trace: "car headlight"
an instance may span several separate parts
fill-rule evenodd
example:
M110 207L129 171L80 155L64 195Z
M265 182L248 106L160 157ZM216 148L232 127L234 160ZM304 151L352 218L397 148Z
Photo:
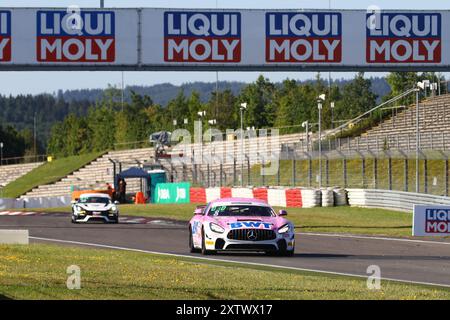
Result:
M218 233L222 233L226 230L224 228L219 225L214 223L210 223L210 229L214 232Z
M117 206L112 206L111 209L112 214L113 213L117 213L118 211L118 210Z
M82 214L86 212L84 209L79 206L75 206L75 210L77 213L81 213Z
M278 229L278 233L282 234L286 233L290 231L290 225L288 224L286 224L284 225Z

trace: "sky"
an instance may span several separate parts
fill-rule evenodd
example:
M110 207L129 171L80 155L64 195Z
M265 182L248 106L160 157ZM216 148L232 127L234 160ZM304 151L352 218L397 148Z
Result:
M382 9L450 9L450 2L441 0L370 0L233 0L105 0L105 7L144 7L167 8L224 8L230 8L305 9L309 8L320 9L330 8L337 9L366 9L370 6L376 5ZM0 72L0 94L12 95L25 94L53 93L60 89L64 90L90 88L106 88L108 84L121 86L122 72ZM171 83L177 85L188 82L198 81L216 82L216 72L124 72L125 85L152 85L162 83ZM261 74L273 81L277 82L287 78L304 80L314 78L315 74L310 72L238 72L220 72L219 81L238 81L252 82ZM76 0L62 1L50 0L0 0L0 7L67 7L71 5L77 5L81 7L98 7L101 0ZM352 78L355 73L331 73L332 78ZM370 73L366 76L384 75L381 73Z

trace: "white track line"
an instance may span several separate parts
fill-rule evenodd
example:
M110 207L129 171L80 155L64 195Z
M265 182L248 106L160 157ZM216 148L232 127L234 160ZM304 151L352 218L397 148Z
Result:
M437 245L435 244L442 245L450 245L450 242L433 241L421 240L406 239L398 238L378 237L372 236L365 236L338 234L313 233L307 232L305 233L295 233L296 235L303 236L312 236L331 237L344 238L359 239L370 240L393 241L402 242L417 243L430 244Z
M7 215L11 212L7 211L2 211L4 212L0 212L0 216L5 215Z
M186 255L169 253L150 251L145 250L114 246L99 244L74 241L37 237L29 237L30 239L53 242L57 242L71 244L119 250L136 252L149 254L169 256L215 262L219 262L239 264L262 267L266 267L298 271L318 273L333 275L337 275L367 279L367 276L354 274L319 270L284 266L250 262L244 262L233 260L220 259L201 257ZM445 287L450 288L450 285L434 283L414 281L405 280L389 278L382 278L382 280L389 281L412 284Z

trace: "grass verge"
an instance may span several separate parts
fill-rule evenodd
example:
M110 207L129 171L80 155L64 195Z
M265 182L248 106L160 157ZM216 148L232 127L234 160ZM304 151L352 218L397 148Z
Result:
M51 162L48 162L36 168L25 175L7 185L3 190L3 196L6 198L16 198L25 193L40 185L53 183L57 181L82 167L96 159L103 154L100 152L57 159L56 159Z
M121 251L89 249L51 245L34 244L27 246L0 246L0 298L11 299L450 299L450 290L443 288L405 284L387 281L381 281L381 290L368 290L365 279L320 274L316 273L273 269L265 267L258 268L236 264L216 262L196 262L190 259ZM72 265L80 266L81 272L81 290L67 290L66 283L68 276L66 269Z
M398 237L407 237L411 236L412 221L412 213L407 213L387 210L349 207L344 207L292 208L288 209L288 218L298 227L300 231L313 232L345 233L354 234L379 235ZM152 204L150 205L120 205L120 211L122 215L127 215L181 220L188 221L192 216L196 204L170 205L162 205ZM70 212L70 208L56 208L52 209L42 209L39 211L52 212ZM37 211L32 209L28 210Z

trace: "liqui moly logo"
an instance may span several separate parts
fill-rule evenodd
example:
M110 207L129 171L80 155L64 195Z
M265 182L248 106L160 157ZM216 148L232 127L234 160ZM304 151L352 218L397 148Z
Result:
M428 233L447 233L450 235L450 209L426 209L425 232Z
M54 11L37 11L37 53L38 61L43 62L115 62L115 16L114 12L108 11L82 11L78 12Z
M240 13L228 12L188 12L165 12L164 17L164 60L167 62L218 62L222 63L237 62L241 62L241 17Z
M0 11L0 62L7 62L11 61L11 11Z
M297 62L314 63L341 62L342 58L342 17L340 13L299 13L291 12L287 13L279 12L268 12L266 15L266 62Z
M441 14L435 13L375 13L367 15L367 32L366 59L368 63L441 63Z

